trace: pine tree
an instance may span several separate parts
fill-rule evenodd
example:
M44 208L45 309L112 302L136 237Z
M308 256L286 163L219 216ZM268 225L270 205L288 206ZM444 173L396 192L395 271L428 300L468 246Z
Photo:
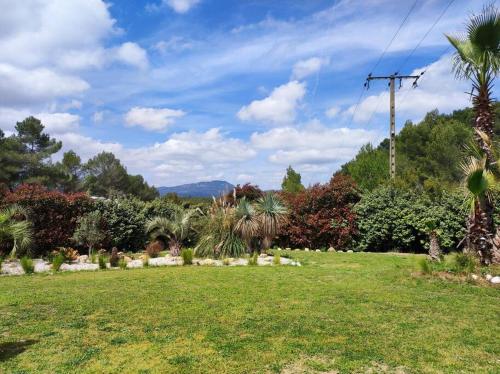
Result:
M286 171L286 175L283 179L282 186L282 190L286 192L295 193L304 190L304 187L301 182L301 175L294 170L291 166L289 166Z

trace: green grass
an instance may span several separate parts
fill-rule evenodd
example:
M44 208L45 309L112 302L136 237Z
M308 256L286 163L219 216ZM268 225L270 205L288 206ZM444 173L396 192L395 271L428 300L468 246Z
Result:
M250 373L355 372L393 372L397 370L410 373L498 372L500 352L498 341L500 334L500 289L413 275L417 268L418 256L406 255L327 253L293 253L293 257L303 262L303 267L168 267L118 271L70 273L0 278L0 373Z

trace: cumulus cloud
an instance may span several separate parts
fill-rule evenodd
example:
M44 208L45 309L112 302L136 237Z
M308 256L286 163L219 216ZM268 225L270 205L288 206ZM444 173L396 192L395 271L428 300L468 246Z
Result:
M0 129L8 131L13 131L17 122L19 122L30 116L33 116L41 120L42 124L46 127L44 131L52 135L56 135L72 131L76 131L79 127L80 116L62 112L50 113L44 112L34 113L24 109L0 108Z
M182 14L187 12L193 7L201 1L199 0L166 0L165 3L172 8L175 12L180 13Z
M268 157L270 162L282 164L310 164L333 163L348 160L355 155L358 149L364 144L380 140L380 136L375 132L362 129L336 128L329 128L317 123L314 123L301 129L289 127L277 128L265 132L252 134L251 139L251 143L257 148L270 150L274 152Z
M292 81L274 89L268 97L261 100L256 100L252 102L247 106L242 107L237 114L238 118L243 121L248 121L252 120L278 124L289 123L294 121L296 114L296 109L299 103L306 93L306 85L304 82Z
M308 59L299 61L294 65L292 75L292 79L300 80L312 74L316 73L324 66L328 65L330 59L327 58L313 57Z
M170 125L174 123L176 119L182 117L186 114L184 111L165 108L133 107L125 116L125 121L128 127L139 126L150 131L163 131Z
M30 104L36 104L46 102L64 96L80 94L89 88L89 84L85 81L75 76L63 74L58 74L51 70L46 68L38 68L29 70L2 63L0 66L0 93L3 105L24 106Z
M126 42L119 47L115 50L115 59L126 64L138 67L139 68L144 69L148 67L148 60L146 51L139 46L135 43L130 42Z

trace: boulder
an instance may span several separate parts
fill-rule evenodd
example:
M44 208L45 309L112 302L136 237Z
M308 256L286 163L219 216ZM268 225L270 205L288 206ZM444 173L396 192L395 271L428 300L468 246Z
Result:
M126 263L129 263L133 261L133 260L132 258L128 256L124 256L123 258Z
M493 277L490 279L490 283L495 284L500 284L500 276L495 276L496 277Z
M309 250L310 249L306 247L304 250L304 251L308 252Z
M260 258L264 258L268 257L268 255L264 253L263 253L259 255Z
M321 250L320 249L316 249L315 252L321 252Z
M347 250L347 253L352 253L355 251L351 250Z
M77 260L78 263L87 263L89 259L89 256L87 255L82 255L78 257Z
M132 260L127 263L127 268L142 268L143 266L143 261L140 259L136 260Z
M328 252L336 252L334 248L333 247L329 247L328 250Z
M486 274L485 278L488 282L489 281L493 278L491 274Z

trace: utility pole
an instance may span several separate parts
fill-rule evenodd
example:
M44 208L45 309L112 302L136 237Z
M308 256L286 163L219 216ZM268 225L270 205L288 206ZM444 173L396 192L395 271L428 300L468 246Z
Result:
M390 137L389 135L390 143L389 161L390 173L390 178L393 179L395 178L396 170L396 160L395 137L396 133L395 126L395 86L396 80L399 80L399 88L401 88L403 79L410 79L414 80L413 85L412 83L413 88L417 87L418 80L424 73L419 74L421 75L400 75L396 72L395 74L388 76L372 76L371 73L368 76L364 85L368 89L372 80L389 80L390 96Z

